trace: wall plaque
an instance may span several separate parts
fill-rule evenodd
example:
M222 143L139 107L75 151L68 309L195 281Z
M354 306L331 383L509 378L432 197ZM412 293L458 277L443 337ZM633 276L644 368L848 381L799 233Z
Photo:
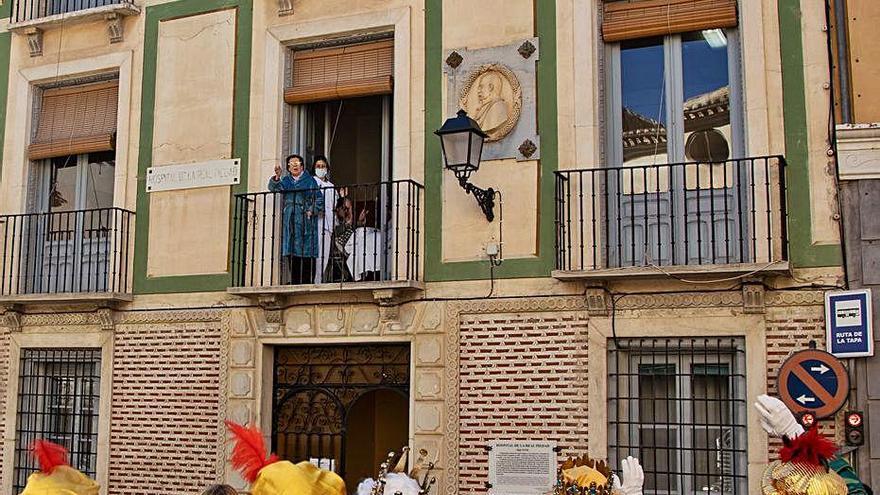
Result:
M454 116L459 109L464 109L488 135L483 151L483 160L514 158L518 160L535 160L540 158L540 140L537 132L536 79L536 63L540 56L540 44L538 38L529 38L509 45L479 49L457 48L447 53L443 67L447 80L446 116Z
M152 192L231 185L240 183L241 173L240 159L227 159L202 162L151 167L147 169L146 182L146 192Z
M557 461L557 455L555 451L555 442L537 441L494 441L489 443L489 474L490 494L502 495L538 495L543 494L550 490L556 481Z

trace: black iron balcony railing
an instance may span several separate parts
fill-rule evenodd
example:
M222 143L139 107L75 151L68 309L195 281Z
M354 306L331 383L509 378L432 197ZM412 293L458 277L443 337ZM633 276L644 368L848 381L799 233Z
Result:
M67 14L108 6L121 5L134 5L133 0L14 0L12 11L11 22L16 23L25 22L58 15Z
M126 294L131 293L129 279L134 213L120 208L103 208L47 213L0 215L0 295L9 296L32 294L88 293L111 293Z
M369 184L290 191L271 191L236 195L233 240L233 286L238 287L260 287L311 284L343 284L353 282L420 281L420 229L423 186L411 180L398 180Z
M556 171L556 269L566 271L583 271L625 267L770 263L787 260L785 160L782 156L762 156L707 163L697 162Z

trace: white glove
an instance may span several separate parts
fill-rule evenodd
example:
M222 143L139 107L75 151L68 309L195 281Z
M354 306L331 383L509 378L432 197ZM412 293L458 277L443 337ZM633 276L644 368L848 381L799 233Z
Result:
M790 438L794 438L805 432L803 428L796 420L793 414L783 402L777 398L762 394L758 396L755 406L761 416L760 422L763 429L770 435L776 437L786 436Z
M621 461L622 469L623 482L615 475L613 475L613 489L623 495L642 495L644 480L644 472L638 459L631 456Z

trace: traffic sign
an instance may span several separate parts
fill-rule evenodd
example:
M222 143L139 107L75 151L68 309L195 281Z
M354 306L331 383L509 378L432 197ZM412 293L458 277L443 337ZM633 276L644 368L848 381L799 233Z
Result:
M861 290L830 292L826 293L826 346L830 353L838 357L858 357L873 356L874 352L871 290L866 288Z
M849 379L847 371L839 359L824 351L810 349L795 353L784 362L780 370L777 383L777 387L781 400L796 414L811 412L818 419L829 417L838 411L846 401L849 390Z

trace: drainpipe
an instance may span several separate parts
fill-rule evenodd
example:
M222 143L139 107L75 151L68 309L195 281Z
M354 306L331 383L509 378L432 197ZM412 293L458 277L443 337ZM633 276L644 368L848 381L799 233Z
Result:
M846 0L834 0L834 24L836 28L836 43L838 67L838 80L840 93L841 115L842 123L852 123L852 115L850 95L850 82L847 25Z

